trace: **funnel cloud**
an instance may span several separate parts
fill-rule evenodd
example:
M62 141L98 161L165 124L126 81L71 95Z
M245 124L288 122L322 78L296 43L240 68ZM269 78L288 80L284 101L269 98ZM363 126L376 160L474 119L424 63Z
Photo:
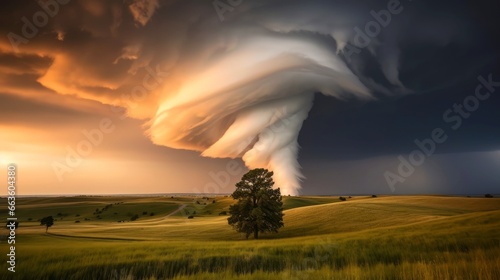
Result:
M455 16L448 17L449 7L437 7L433 12L422 5L408 1L321 1L247 0L226 10L221 10L208 1L136 0L132 1L76 1L58 8L57 14L50 18L45 26L37 31L38 37L29 42L16 42L23 53L51 58L51 63L38 79L38 83L59 94L75 96L126 109L127 116L144 121L144 130L153 143L170 148L198 151L203 157L220 158L242 158L248 168L266 168L274 171L276 185L285 194L298 195L304 178L298 159L300 147L298 141L299 134L318 94L337 99L369 101L388 96L403 96L414 92L429 90L414 83L408 86L400 74L406 47L420 44L432 49L463 41L466 28ZM4 42L1 50L6 51L11 47ZM19 30L13 29L21 37L23 28L19 25Z

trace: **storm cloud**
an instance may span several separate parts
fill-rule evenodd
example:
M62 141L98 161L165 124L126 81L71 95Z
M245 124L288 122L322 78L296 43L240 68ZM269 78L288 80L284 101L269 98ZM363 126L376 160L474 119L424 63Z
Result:
M14 94L25 89L22 83L11 82L22 73L49 91L124 108L128 117L143 120L145 132L155 144L172 148L198 151L202 156L217 158L242 158L249 168L263 167L274 171L276 183L286 194L298 194L303 176L299 162L299 134L318 94L340 101L359 103L424 94L457 84L456 68L431 77L433 55L451 46L464 50L471 49L480 38L464 7L443 3L430 5L416 1L248 1L167 1L149 0L125 1L51 1L29 5L9 4L9 12L2 11L2 28L6 35L0 44L4 91ZM318 122L313 133L321 135L340 133ZM463 67L480 64L477 60L463 59ZM46 24L41 24L40 11L48 14ZM377 152L394 153L379 146ZM348 147L345 142L335 147ZM366 155L374 151L360 153Z

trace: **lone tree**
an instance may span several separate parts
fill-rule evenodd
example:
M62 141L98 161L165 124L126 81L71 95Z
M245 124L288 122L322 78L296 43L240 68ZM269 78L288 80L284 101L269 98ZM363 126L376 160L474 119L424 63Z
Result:
M52 216L47 216L49 217L45 217L41 219L41 221L40 225L45 225L46 227L46 233L48 229L48 228L52 226L54 224L54 220Z
M229 213L228 224L232 226L236 231L245 233L247 239L253 233L255 239L258 239L258 233L273 232L277 233L279 228L283 227L283 206L281 193L279 188L272 189L274 182L272 176L274 174L266 169L252 169L242 176L241 181L236 184L236 189L231 196L239 201L229 207Z

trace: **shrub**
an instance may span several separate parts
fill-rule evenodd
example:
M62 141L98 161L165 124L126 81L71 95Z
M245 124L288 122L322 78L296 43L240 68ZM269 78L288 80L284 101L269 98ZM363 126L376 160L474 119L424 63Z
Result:
M134 221L138 219L139 217L139 215L138 214L134 214L130 219L132 221Z
M223 211L218 214L220 215L227 215L227 211Z
M346 201L346 198L341 196L338 198L342 201Z
M191 215L187 217L189 218L187 219L193 219L195 217Z
M147 215L148 213L149 212L145 211L141 213L144 215Z
M154 213L152 212L151 211L150 216L154 216Z
M377 195L373 195L370 197L375 198L377 197Z
M75 223L80 223L80 221L78 220L76 220Z
M492 195L488 193L489 194L485 194L485 198L493 198L493 195Z

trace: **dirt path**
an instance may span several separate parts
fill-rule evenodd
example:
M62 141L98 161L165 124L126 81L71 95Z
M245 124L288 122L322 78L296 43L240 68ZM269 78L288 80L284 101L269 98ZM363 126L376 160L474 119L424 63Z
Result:
M164 219L165 219L173 215L174 215L180 211L181 211L188 205L184 204L182 205L177 209L169 214L165 216L164 215Z

